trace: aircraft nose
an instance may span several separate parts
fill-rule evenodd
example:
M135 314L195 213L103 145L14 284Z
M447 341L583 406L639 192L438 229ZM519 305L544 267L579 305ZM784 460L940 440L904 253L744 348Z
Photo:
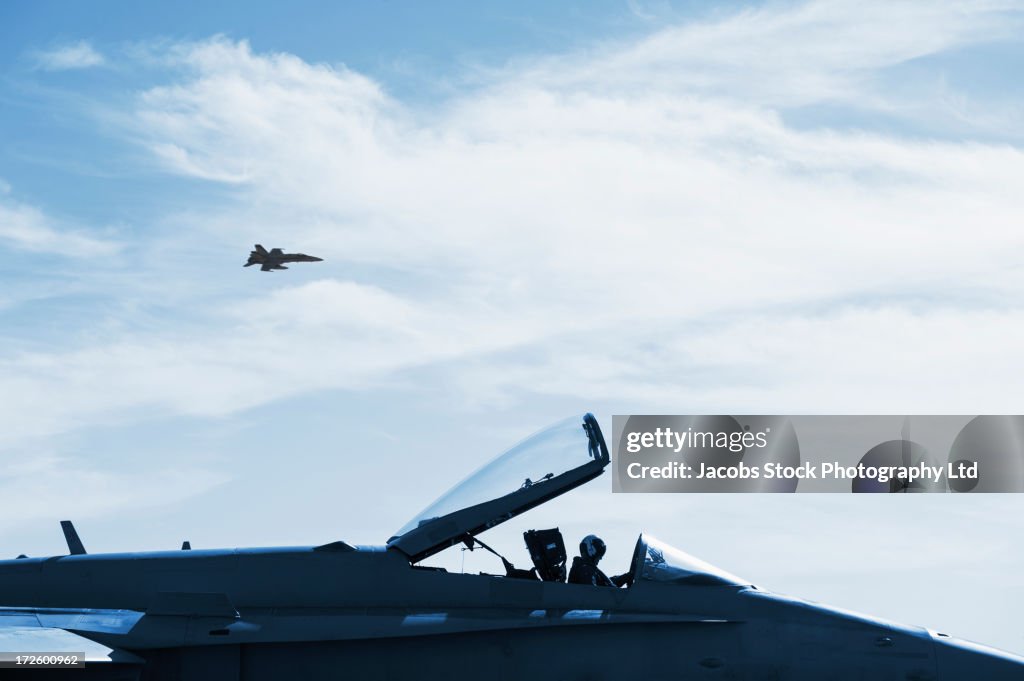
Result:
M943 681L961 681L983 679L987 681L1024 681L1024 658L1010 653L936 633L933 638L936 644L936 654L939 679Z

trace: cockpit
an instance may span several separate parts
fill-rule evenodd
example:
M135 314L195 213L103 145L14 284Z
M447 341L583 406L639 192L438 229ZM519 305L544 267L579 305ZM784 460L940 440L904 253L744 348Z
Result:
M714 586L726 586L747 587L751 583L681 551L649 535L641 534L636 545L633 563L634 579L663 583Z
M518 569L510 561L479 539L479 534L598 477L611 460L600 426L591 413L563 420L525 439L491 461L451 489L402 527L388 542L388 548L402 552L413 565L447 548L462 543L468 548L483 548L501 558L508 578L566 583L568 558L563 537L557 528L526 531L523 536L533 567L529 569ZM641 534L635 547L629 571L616 577L616 583L627 587L639 582L671 584L744 587L750 583L680 551L648 535Z

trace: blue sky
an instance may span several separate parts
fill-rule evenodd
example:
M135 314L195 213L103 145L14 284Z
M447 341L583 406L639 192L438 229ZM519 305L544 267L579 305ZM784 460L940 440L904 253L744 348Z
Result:
M57 519L73 517L90 551L202 546L382 541L469 469L546 423L590 409L609 427L612 413L1019 413L1022 269L1022 9L1018 3L830 2L707 5L639 2L402 4L174 4L4 3L0 13L0 504L0 543L10 555L61 553ZM1024 597L1018 497L893 499L611 496L610 481L599 481L488 539L514 554L522 527L559 525L571 538L599 530L623 563L640 528L771 588L1024 651L1016 614ZM326 261L267 275L240 267L254 242L322 255ZM474 555L467 568L492 568Z

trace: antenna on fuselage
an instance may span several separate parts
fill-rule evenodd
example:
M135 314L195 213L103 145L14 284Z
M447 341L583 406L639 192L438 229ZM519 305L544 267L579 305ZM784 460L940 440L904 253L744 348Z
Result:
M87 553L71 520L64 520L60 522L68 547L70 555L83 555Z

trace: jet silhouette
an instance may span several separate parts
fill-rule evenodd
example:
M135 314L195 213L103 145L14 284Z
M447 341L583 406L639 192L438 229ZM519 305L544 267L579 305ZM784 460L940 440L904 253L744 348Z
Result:
M381 546L355 546L339 540L316 546L265 548L192 549L135 553L88 554L71 521L61 522L70 555L0 560L0 678L129 681L333 681L337 679L444 681L462 678L495 681L629 681L633 680L732 681L1022 681L1024 658L947 635L776 594L641 533L621 588L566 582L566 544L559 528L529 530L522 535L533 567L520 569L477 536L598 478L610 463L610 453L595 417L589 413L560 422L513 447L413 518ZM462 546L495 553L504 568L495 573L451 572L427 560L442 551ZM375 502L345 522L352 528L382 515ZM6 672L7 665L49 665L27 675ZM755 532L739 525L726 529L739 541Z
M300 253L285 253L279 248L274 248L269 251L259 244L255 244L255 250L251 251L248 261L244 266L247 267L256 264L261 264L261 271L283 270L288 269L282 263L291 262L317 262L322 261L322 258L315 257Z

